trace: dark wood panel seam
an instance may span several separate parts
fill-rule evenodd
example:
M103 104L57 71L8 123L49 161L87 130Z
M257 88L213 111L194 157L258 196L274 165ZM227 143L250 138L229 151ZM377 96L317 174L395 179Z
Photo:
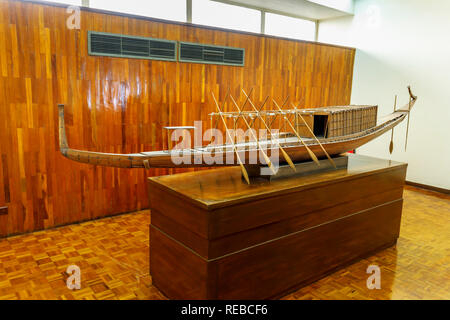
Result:
M6 203L10 203L11 202L10 197L10 184L9 180L8 161L7 156L3 154L0 160L1 162L2 160L3 172L3 179L4 189L5 201Z
M402 199L397 199L383 204L366 209L360 211L340 218L336 219L308 228L298 231L276 238L254 245L222 256L216 258L210 259L206 259L190 248L185 245L172 237L163 231L153 225L150 226L157 230L168 238L174 241L200 258L206 262L211 262L222 259L229 256L249 250L260 246L280 240L285 238L299 234L310 230L348 218L376 209L382 207L404 200Z

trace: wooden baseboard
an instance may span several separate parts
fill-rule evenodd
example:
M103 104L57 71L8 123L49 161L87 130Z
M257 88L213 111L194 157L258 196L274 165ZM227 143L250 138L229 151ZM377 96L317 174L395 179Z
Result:
M418 183L409 181L405 181L406 184L412 186L424 189L441 193L446 194L450 194L450 190L448 189L441 188L423 184Z

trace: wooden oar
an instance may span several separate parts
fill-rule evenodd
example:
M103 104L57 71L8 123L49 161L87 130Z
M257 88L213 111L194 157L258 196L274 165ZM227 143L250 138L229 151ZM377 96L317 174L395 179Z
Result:
M258 113L260 112L265 105L269 97L270 96L267 96L257 112ZM252 128L257 118L256 116L254 119L253 118L250 124L251 128ZM247 96L250 96L248 95L247 95L243 89L242 88L242 92Z
M278 139L276 139L276 142L283 155L283 156L291 168L295 171L296 171L296 168L293 162L289 156L279 143ZM272 135L271 129L270 129L265 121L261 116L257 115L260 119L264 125L271 135ZM257 111L257 109L256 107L249 98L246 94L244 90L244 95L246 95L247 97L250 104L255 111Z
M391 136L391 140L390 144L389 149L390 154L392 154L394 147L393 139L394 137L394 128L392 128ZM397 95L395 95L394 109L394 113L396 111L397 99Z
M276 171L273 167L273 165L270 159L264 151L259 142L258 138L257 138L249 124L245 118L244 116L243 119L243 120L247 126L252 136L255 140L257 144L259 149L263 155L265 160L265 161L272 171L274 175L275 173L276 175ZM242 113L240 108L232 96L231 94L230 97L235 106L238 110L241 115Z
M225 106L225 103L228 98L228 96L230 93L230 88L228 87L227 93L225 97L224 102L222 106L222 110ZM219 118L216 119L215 128L213 129L217 129L218 128Z
M320 163L318 159L315 155L305 143L298 133L297 132L290 121L287 119L286 118L287 122L296 135L299 140L305 147L313 161L316 162L317 165L320 166ZM281 113L283 113L283 111L273 98L273 101L276 106Z
M408 138L409 131L410 119L410 115L411 105L412 97L410 97L409 105L408 109L408 113L407 118L408 116L407 127L406 133L405 146L405 151L407 150Z
M417 96L413 95L412 91L410 86L407 87L410 97L408 108L408 121L406 135L405 148L405 152L407 147L408 141L409 126L410 120L410 112L412 107L415 103L417 99ZM400 110L404 111L403 109Z
M249 176L248 175L247 171L244 166L243 162L242 162L236 147L234 143L233 145L233 149L235 153L245 179L248 184L250 184ZM220 118L221 118L230 141L233 141L233 139L227 127L226 122L222 114L221 108L220 108L215 96L213 92L212 91L212 95L217 108L219 113Z
M319 145L324 152L327 157L334 168L337 168L335 163L330 156L318 139L309 126L300 113L297 113L297 114L303 122L307 128ZM293 107L295 108L294 104Z
M248 99L247 98L242 106L242 111L240 112L239 113L234 122L234 129L236 133L236 130L237 124L241 116ZM251 88L250 93L253 92L253 88ZM235 133L235 144L236 142L236 138L237 138Z
M239 112L238 119L242 116L245 106L247 103L249 99L249 97L247 97L242 106L242 109L240 110L243 110ZM253 87L249 92L250 96L253 91ZM234 102L234 99L233 100Z
M277 115L277 113L273 119L272 120L270 124L269 122L269 127L272 127L273 123L276 121ZM284 107L286 104L289 98L289 95L288 95L285 100L281 106L281 108L285 108Z

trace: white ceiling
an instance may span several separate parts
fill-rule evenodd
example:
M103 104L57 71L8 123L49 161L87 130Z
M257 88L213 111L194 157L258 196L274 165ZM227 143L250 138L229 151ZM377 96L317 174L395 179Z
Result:
M214 1L246 6L248 7L264 9L271 12L301 17L313 20L321 20L335 18L354 14L353 13L353 4L354 0L216 0Z

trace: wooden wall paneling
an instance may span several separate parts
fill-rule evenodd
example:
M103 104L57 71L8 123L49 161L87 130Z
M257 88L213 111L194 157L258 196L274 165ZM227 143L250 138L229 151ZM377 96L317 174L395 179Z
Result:
M163 127L169 125L190 125L196 120L202 120L204 128L210 127L207 114L215 110L211 92L223 100L229 88L239 101L244 101L241 89L252 90L254 102L261 105L267 94L281 102L288 94L295 103L305 97L303 107L311 107L349 103L354 55L354 49L249 34L103 13L90 10L81 10L81 30L69 30L66 25L67 14L64 7L9 0L0 0L0 206L8 206L8 215L3 216L6 226L0 228L0 237L136 210L149 207L145 177L180 172L184 170L153 169L148 171L94 167L69 161L59 154L57 136L57 103L67 103L66 117L68 140L72 147L107 152L134 152L166 149L167 139ZM99 31L246 48L245 67L239 67L89 56L87 52L87 30ZM231 110L233 106L227 105L225 110Z

